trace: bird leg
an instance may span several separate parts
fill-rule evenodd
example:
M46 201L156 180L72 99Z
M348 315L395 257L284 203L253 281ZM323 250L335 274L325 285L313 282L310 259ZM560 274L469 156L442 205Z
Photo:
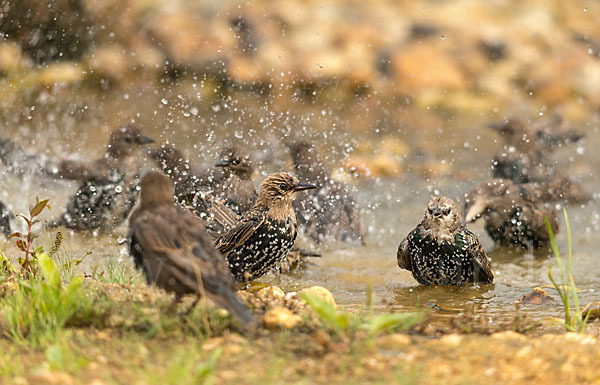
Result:
M173 313L177 305L180 301L181 300L181 296L178 294L176 294L174 299L167 309L166 312L168 314Z
M196 296L195 300L194 301L187 311L183 313L184 316L188 316L196 306L198 303L200 299L200 296Z

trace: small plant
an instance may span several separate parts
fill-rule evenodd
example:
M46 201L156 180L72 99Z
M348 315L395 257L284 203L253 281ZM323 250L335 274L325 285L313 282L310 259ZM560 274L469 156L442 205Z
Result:
M50 211L50 207L48 204L49 200L47 199L41 201L36 196L36 203L29 211L29 218L21 214L17 216L24 219L27 224L27 233L23 234L19 232L16 232L10 235L9 238L17 238L16 245L20 250L24 252L24 256L17 259L23 273L35 276L37 273L37 263L38 255L43 252L43 247L33 248L33 240L38 237L32 231L33 225L39 222L37 218L46 208Z
M63 287L60 278L60 272L56 264L47 254L42 253L37 256L41 276L25 280L19 278L15 291L7 295L2 302L9 326L7 331L8 337L17 342L30 343L35 346L39 346L56 341L61 330L66 326L89 323L98 318L97 310L94 305L94 300L83 285L83 277L74 277L67 286Z
M556 260L560 275L561 285L557 284L552 275L552 265L549 265L548 272L548 276L557 291L564 306L565 319L564 323L567 331L583 333L589 316L583 318L581 310L576 286L572 274L572 241L570 225L566 209L562 208L565 220L568 243L568 259L565 267L564 263L559 251L555 235L547 217L545 219L551 243L552 250ZM573 301L574 309L571 309L571 295Z
M317 297L303 294L301 294L301 298L305 301L310 308L314 310L327 325L336 332L341 332L348 333L354 330L366 330L370 337L374 336L382 332L394 330L402 330L413 326L419 323L422 317L421 313L392 313L375 316L370 315L366 317L358 315L353 315L339 311L332 305Z

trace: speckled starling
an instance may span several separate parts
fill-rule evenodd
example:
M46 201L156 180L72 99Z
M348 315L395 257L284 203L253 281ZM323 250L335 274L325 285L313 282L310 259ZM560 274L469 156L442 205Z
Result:
M541 120L530 125L517 118L513 118L497 123L487 125L496 130L502 135L504 142L503 149L494 158L492 165L493 177L510 179L517 183L524 183L536 181L543 181L554 176L554 169L549 155L555 148L578 141L584 136L570 129L563 118L558 114L547 119Z
M203 171L194 166L184 155L181 151L171 144L166 144L158 148L150 149L148 153L150 158L153 159L163 172L171 178L175 186L175 196L179 204L190 205L196 193L203 192L212 193L216 188L224 179L225 175L222 170L213 168Z
M225 178L216 189L215 193L215 197L224 200L226 205L239 215L248 210L253 206L257 198L256 190L252 181L252 177L254 170L250 156L240 145L234 145L223 149L220 160L216 163L215 167L222 167L225 172Z
M357 205L349 190L348 186L330 178L319 157L315 148L307 142L299 142L288 145L297 175L304 180L309 180L320 186L315 192L306 194L298 199L295 203L298 215L301 231L314 241L319 242L328 238L336 240L364 243L364 232L361 222L360 213Z
M190 294L207 297L230 312L244 324L253 323L253 317L235 292L235 282L222 256L215 248L212 241L205 232L203 225L195 216L174 204L173 196L174 192L173 184L167 175L152 171L144 177L141 184L141 201L139 207L130 216L128 241L130 252L137 268L142 270L148 282L176 295L173 307L183 295Z
M257 201L252 208L244 213L234 227L216 241L216 246L226 257L230 269L237 281L247 281L257 278L278 267L294 244L297 235L296 228L296 217L292 202L297 193L304 190L316 188L316 186L300 183L298 179L288 173L276 173L268 176L260 185Z
M0 201L0 233L2 233L7 236L11 234L11 221L14 217L14 216L10 210L4 203Z
M494 278L489 260L478 239L473 233L461 225L457 209L454 202L446 197L434 197L429 203L423 219L419 225L400 243L397 254L397 261L400 268L411 271L415 279L422 285L447 285L462 286L475 283L491 283Z
M110 230L125 220L135 204L139 191L139 182L141 166L136 155L136 149L141 148L142 144L153 143L152 139L142 134L140 129L134 126L125 126L111 132L109 144L103 157L90 165L76 167L81 170L89 170L82 175L83 178L77 192L70 200L64 213L49 225L54 226L64 226L76 230Z
M472 188L466 197L464 211L464 223L471 223L482 217L484 218L486 231L497 245L527 249L528 247L541 248L548 244L549 238L544 217L548 218L553 228L558 232L558 224L554 206L544 200L545 195L536 184L524 184L518 185L507 179L495 179L482 183Z

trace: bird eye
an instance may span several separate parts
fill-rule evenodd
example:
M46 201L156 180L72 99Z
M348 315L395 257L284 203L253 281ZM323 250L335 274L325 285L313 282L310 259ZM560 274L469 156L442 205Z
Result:
M430 207L428 207L428 211L431 215L433 213L433 209Z
M288 185L285 183L280 183L279 188L280 186L280 189L285 191L288 190Z
M450 212L450 208L444 208L442 211L444 215L448 215Z
M237 165L241 162L240 161L239 159L235 159L231 161L231 164L233 165Z

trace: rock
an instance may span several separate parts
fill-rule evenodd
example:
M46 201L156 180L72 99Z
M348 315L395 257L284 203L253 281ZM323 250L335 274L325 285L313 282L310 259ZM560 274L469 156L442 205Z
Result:
M450 347L454 347L459 346L463 339L463 336L458 334L449 334L444 336L439 340L440 344L442 344Z
M535 287L532 292L522 296L519 299L519 303L524 304L536 305L547 304L553 304L557 301L552 297L548 295L546 291L539 287Z
M67 84L81 81L83 78L83 72L76 62L62 62L60 63L54 63L41 70L38 75L38 82L43 85L48 86L52 86L61 83Z
M327 289L323 287L319 286L314 286L307 288L303 289L298 292L298 296L304 294L312 296L319 298L325 302L335 307L336 303L333 294Z
M18 71L31 66L31 61L23 57L20 47L15 43L8 41L2 41L0 44L0 72L9 73Z
M285 295L284 291L280 288L276 286L270 286L262 289L257 292L257 296L262 299L265 300L281 299L285 297Z
M394 69L396 81L404 91L413 92L418 92L427 89L456 89L466 87L467 83L465 76L454 59L445 54L442 48L433 44L424 45L418 44L413 44L406 49L396 52L392 58L392 64Z
M301 321L301 317L295 314L288 309L280 306L278 306L269 310L264 314L263 319L263 324L265 328L269 330L290 329L297 325Z
M591 302L587 304L586 304L582 310L582 316L584 319L588 316L588 321L598 319L600 319L600 302Z
M393 350L397 349L402 348L411 344L412 342L411 338L408 335L397 333L394 334L381 336L376 339L375 343L377 348L387 350Z
M42 370L33 376L32 380L33 383L41 385L66 385L75 384L75 381L73 377L67 373L56 371L46 370Z
M120 80L128 70L128 60L123 47L117 44L111 44L99 47L87 58L87 62L92 74L97 76L116 80Z
M517 332L508 330L509 331L498 332L491 335L492 340L493 339L504 340L508 340L519 341L526 340L525 336Z

